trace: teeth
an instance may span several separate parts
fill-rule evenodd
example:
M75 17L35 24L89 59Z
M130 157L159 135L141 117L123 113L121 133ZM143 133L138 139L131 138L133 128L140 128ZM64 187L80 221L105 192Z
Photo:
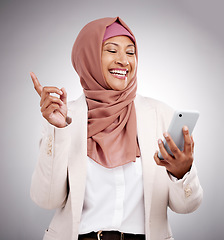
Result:
M128 70L110 70L110 73L115 74L126 75L127 71Z

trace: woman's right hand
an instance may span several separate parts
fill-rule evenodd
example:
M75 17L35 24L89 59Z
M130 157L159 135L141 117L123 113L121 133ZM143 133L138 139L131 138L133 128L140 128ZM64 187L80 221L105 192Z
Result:
M40 103L41 111L44 118L51 124L59 128L64 128L67 124L66 120L67 118L67 94L64 88L60 89L56 87L42 87L38 80L36 76L33 72L29 72L32 79L36 92L38 93L41 98ZM50 95L53 93L59 95L59 97L54 96Z

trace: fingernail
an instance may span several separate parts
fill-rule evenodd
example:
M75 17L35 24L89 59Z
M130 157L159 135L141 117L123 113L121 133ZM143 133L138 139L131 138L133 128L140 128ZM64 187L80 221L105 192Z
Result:
M186 126L184 126L183 129L184 131L188 131L188 127Z
M158 144L162 144L162 140L160 138L158 141Z
M168 133L166 132L163 134L166 139L168 137Z

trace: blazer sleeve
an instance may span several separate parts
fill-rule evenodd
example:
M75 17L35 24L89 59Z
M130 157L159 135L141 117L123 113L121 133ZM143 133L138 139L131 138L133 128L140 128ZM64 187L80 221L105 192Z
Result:
M169 206L174 212L181 213L189 213L195 211L200 205L202 201L203 197L203 190L200 184L195 165L193 164L191 169L182 179L175 181L172 180L168 174L169 196Z
M42 134L42 137L40 141L40 149L39 154L38 161L32 176L30 192L31 198L36 204L43 208L49 209L53 209L61 207L64 205L68 194L68 182L67 177L68 155L68 151L70 143L70 139L69 134L70 125L64 128L56 128L50 124L44 119Z
M202 201L203 195L203 191L199 181L195 164L193 163L190 171L181 179L177 181L173 181L170 177L169 173L167 173L169 194L168 203L169 207L175 212L180 213L189 213L194 211L198 208ZM168 106L164 104L159 104L159 108L156 109L159 113L158 123L160 131L159 132L159 136L162 136L162 132L167 130L173 115L174 110Z

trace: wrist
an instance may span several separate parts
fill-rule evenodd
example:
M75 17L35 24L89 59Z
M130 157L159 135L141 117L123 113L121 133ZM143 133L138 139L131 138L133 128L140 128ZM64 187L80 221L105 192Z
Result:
M189 169L186 171L182 172L178 172L174 173L167 170L169 174L178 179L178 180L183 178L188 172L190 172L192 165L191 165Z

